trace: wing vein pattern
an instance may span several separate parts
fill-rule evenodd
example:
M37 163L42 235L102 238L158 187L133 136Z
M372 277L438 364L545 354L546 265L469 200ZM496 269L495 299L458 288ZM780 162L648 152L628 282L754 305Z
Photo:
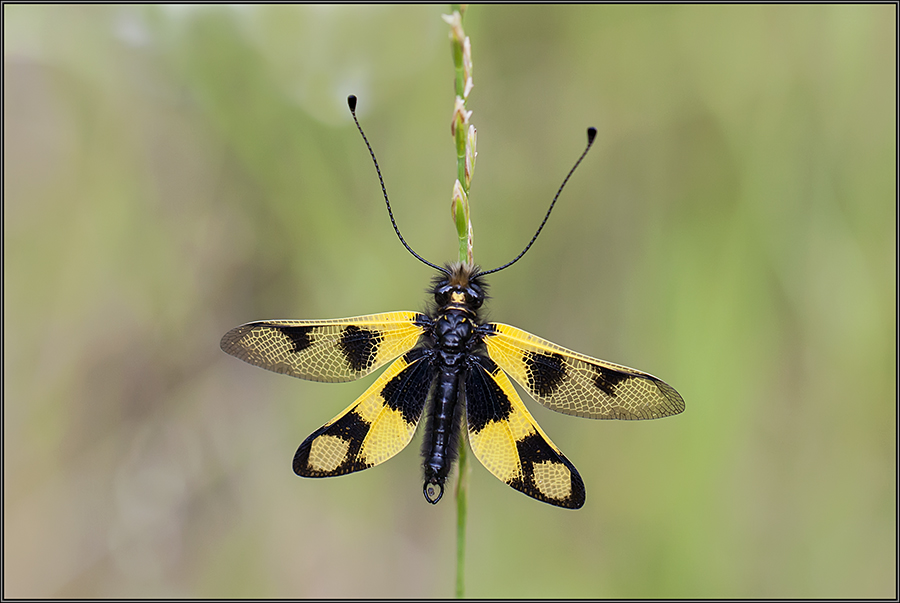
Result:
M487 357L477 357L467 374L465 383L466 409L469 442L475 456L493 475L524 494L556 506L576 509L584 505L585 495L584 484L575 467L550 440L528 411L509 379L497 365Z
M325 382L342 382L356 380L370 373L413 348L425 330L417 320L421 315L410 311L401 311L330 320L272 320L247 323L226 333L220 344L223 351L249 363L271 371L309 380Z
M489 357L541 404L555 411L575 416L599 419L653 419L681 413L685 407L682 397L670 385L645 372L586 356L562 347L515 327L499 323L487 323L484 338Z
M434 374L421 348L409 352L392 363L366 391L341 413L309 436L300 446L295 454L293 465L296 474L306 477L329 477L358 471L380 464L400 452L412 439L423 411Z

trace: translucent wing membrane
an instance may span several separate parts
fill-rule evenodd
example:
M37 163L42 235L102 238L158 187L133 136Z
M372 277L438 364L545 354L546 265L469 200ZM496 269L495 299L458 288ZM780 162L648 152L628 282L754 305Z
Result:
M469 371L465 383L467 404L466 409L469 443L476 457L494 475L512 487L529 496L556 506L577 509L583 505L585 498L584 484L575 467L550 440L531 416L506 375L487 357L479 357Z
M685 407L683 399L671 386L651 375L638 370L596 359L568 350L515 327L498 323L486 324L484 339L489 357L495 362L539 402L550 409L569 415L599 419L652 419L681 413Z
M384 462L402 450L411 440L422 413L433 376L430 364L423 360L423 350L413 350L395 361L352 405L307 438L297 450L293 463L294 472L303 477L324 477L335 476L362 470Z
M223 351L248 363L276 372L314 381L341 382L359 379L413 348L424 331L416 319L422 315L415 312L392 312L350 318L327 320L276 320L253 322L237 327L225 334L220 344Z

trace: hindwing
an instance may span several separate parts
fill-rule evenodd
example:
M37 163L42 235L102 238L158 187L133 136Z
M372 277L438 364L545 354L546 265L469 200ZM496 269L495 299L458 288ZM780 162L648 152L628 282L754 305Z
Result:
M670 385L651 375L638 370L596 359L574 352L512 326L498 323L489 323L483 327L483 337L489 357L543 405L558 412L576 416L599 419L653 419L681 413L685 407L683 399Z
M398 358L353 404L308 437L297 450L293 463L294 473L306 477L325 477L341 475L365 469L384 462L402 450L413 437L433 380L433 371L422 349L415 349Z
M341 382L359 379L413 348L424 331L421 321L429 319L416 312L402 311L331 320L276 320L253 322L237 327L225 334L220 344L222 350L248 363L276 372L314 381Z
M489 471L505 483L529 496L556 506L577 509L584 505L585 495L584 484L575 467L550 440L535 421L516 392L509 379L497 365L487 357L477 355L467 373L465 382L466 410L469 442L474 454Z

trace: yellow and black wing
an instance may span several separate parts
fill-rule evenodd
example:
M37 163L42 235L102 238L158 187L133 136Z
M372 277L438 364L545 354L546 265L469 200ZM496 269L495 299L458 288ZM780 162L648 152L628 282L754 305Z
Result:
M235 328L225 334L220 344L222 350L248 363L276 372L314 381L341 382L359 379L413 348L424 331L421 321L428 319L417 312L402 311L331 320L276 320L252 322Z
M577 509L584 505L585 493L583 481L574 466L551 441L537 424L514 389L509 379L495 363L485 356L477 356L466 377L465 385L467 422L469 443L476 457L493 474L505 483L529 496L556 506Z
M564 414L597 419L653 419L681 413L685 407L683 399L670 385L651 375L638 370L596 359L574 352L512 326L498 323L488 323L484 340L489 357L544 406Z
M421 415L433 380L433 371L422 349L415 349L398 358L357 400L341 413L312 434L299 446L294 458L293 467L296 474L306 477L330 477L362 470L384 462L402 450L412 438Z

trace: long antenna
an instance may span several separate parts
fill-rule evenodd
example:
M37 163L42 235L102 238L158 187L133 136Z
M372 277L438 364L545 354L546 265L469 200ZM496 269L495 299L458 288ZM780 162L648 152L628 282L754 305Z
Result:
M357 97L351 94L348 98L348 104L356 126L364 141L367 147L376 169L381 186L391 222L396 233L401 242L408 251L415 257L427 265L448 275L451 273L445 268L437 265L425 259L415 252L406 242L402 236L394 218L386 189L377 160L371 146L360 125L355 112L357 103Z
M478 272L475 276L481 276L497 272L510 266L523 257L533 244L537 238L548 219L551 212L559 196L569 179L580 164L593 144L597 132L594 127L589 127L587 131L587 146L567 175L563 181L552 201L545 215L543 220L532 238L521 253L511 261L497 268L485 271Z

